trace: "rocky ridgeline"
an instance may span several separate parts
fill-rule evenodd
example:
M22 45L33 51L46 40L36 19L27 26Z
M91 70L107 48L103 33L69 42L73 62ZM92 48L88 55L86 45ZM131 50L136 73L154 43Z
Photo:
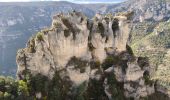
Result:
M167 20L170 18L170 12L169 14L170 8L170 4L169 0L128 0L124 2L117 6L107 10L110 10L107 12L112 12L129 11L133 11L135 12L134 19L132 19L136 22L154 21L158 21Z
M37 97L35 98L46 98L49 100L112 100L123 100L133 98L136 100L146 97L156 92L155 90L153 82L149 80L149 64L146 58L139 57L134 57L131 48L127 44L131 27L130 14L126 13L119 15L115 16L109 15L103 15L97 14L91 21L85 16L81 13L77 12L73 12L66 15L62 14L59 14L53 17L53 20L51 28L43 30L30 39L27 44L27 47L18 51L17 56L18 71L17 74L18 78L24 80L34 83L34 85L30 85L30 87L41 87L38 89L33 89L31 93ZM38 80L41 76L42 79Z

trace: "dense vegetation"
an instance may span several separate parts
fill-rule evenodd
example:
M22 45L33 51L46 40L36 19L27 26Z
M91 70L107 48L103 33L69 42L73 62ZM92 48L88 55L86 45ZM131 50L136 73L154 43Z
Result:
M170 90L170 84L169 86L170 81L169 76L169 58L170 40L170 21L168 20L169 21L165 21L154 23L149 22L137 23L135 24L131 33L131 46L136 56L147 57L149 58L149 61L152 69L154 73L152 73L150 78L154 80L157 80L159 85L164 87ZM145 77L146 79L149 77Z
M6 77L6 78L1 76L0 79L0 100L20 100L28 98L30 98L32 97L29 97L29 93L28 86L26 82L22 80L19 80L17 81L10 77Z
M150 38L152 40L150 40L153 46L153 47L157 47L170 48L170 30L165 31L167 32L162 32L159 34Z
M103 79L99 80L90 79L90 81L87 85L87 82L82 83L79 87L73 88L70 91L72 84L66 77L65 80L61 79L61 78L57 72L56 73L53 79L52 80L48 80L47 77L43 76L39 74L34 77L30 79L20 80L17 81L11 78L7 77L8 78L2 77L0 79L0 100L40 100L38 99L43 100L69 100L67 99L76 100L90 100L90 98L94 98L98 100L108 100L108 99L104 91L103 82L104 81ZM120 94L116 93L122 90L117 89L117 87L116 86L119 84L114 82L117 82L111 79L111 81L109 81L109 84L112 84L114 87L112 87L114 93L115 91L115 96L117 96ZM69 94L69 91L73 93L74 94ZM118 98L122 98L123 97L119 96ZM41 96L41 99L38 97Z

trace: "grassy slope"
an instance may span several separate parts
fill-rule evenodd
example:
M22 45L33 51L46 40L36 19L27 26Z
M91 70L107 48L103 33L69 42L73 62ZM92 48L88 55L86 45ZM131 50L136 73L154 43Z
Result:
M149 57L150 62L152 71L153 71L152 75L152 79L154 80L158 80L158 81L162 87L163 86L169 89L170 91L170 77L169 79L170 73L170 64L169 66L170 60L170 50L169 46L170 42L170 22L169 21L165 22L161 22L156 24L155 27L152 31L153 32L148 32L144 30L143 29L143 33L146 33L142 35L138 34L137 33L141 31L141 27L140 29L134 28L138 30L132 31L132 35L133 42L132 40L131 42L131 46L133 50L135 55L140 56ZM147 30L148 28L148 27L145 23L143 26L145 26ZM135 39L133 39L133 38L137 38Z

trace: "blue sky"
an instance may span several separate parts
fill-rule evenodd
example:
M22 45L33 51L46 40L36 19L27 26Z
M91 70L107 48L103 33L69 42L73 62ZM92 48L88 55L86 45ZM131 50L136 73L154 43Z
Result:
M0 2L23 2L36 1L68 1L76 3L116 3L121 2L126 0L0 0Z

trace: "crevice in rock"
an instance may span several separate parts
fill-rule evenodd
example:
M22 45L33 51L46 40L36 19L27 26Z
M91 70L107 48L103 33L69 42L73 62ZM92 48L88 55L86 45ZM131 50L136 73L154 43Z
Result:
M73 38L75 41L76 37L76 33L77 34L75 29L72 24L71 24L67 18L63 18L61 19L63 23L73 34Z
M105 29L103 25L103 23L99 22L98 25L99 32L100 32L102 37L105 37Z
M119 21L116 17L113 21L112 25L112 29L114 37L116 37L116 31L119 30Z

